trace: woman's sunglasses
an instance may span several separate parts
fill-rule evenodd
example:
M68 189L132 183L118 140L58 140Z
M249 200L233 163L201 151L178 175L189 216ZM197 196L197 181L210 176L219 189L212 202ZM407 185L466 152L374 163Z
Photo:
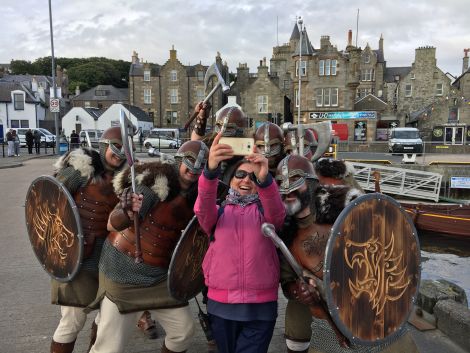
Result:
M239 179L243 179L247 176L249 176L252 181L254 178L254 173L252 172L248 172L244 170L237 170L234 175L235 178Z

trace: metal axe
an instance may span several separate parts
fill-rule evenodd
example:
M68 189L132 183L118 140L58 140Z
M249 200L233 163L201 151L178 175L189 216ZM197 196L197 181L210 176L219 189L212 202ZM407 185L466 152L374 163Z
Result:
M326 152L330 144L332 135L332 128L331 121L324 121L315 123L294 125L291 123L284 123L281 128L285 131L296 131L298 135L299 145L299 149L298 153L303 156L303 152L304 144L303 146L304 136L304 130L310 128L314 130L317 134L318 138L318 145L316 150L314 154L311 159L312 162L317 160Z
M220 86L224 94L227 94L230 90L230 86L226 84L224 80L216 63L215 63L210 66L206 72L204 80L204 88L206 92L210 79L214 76L216 76L218 81L217 82L209 93L203 101L203 104L207 102L212 96L219 87ZM185 131L196 117L197 117L198 113L194 112L190 118L184 126Z
M120 120L121 134L124 152L126 157L127 162L130 168L131 174L132 192L136 194L135 175L134 159L133 148L133 142L134 126L127 116L123 109L120 109ZM134 226L136 239L135 260L136 263L142 263L142 256L139 225L138 218L138 214L134 212Z

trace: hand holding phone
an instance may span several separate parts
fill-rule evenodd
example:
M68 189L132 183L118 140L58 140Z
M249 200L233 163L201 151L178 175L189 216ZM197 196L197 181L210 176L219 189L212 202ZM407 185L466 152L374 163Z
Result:
M225 144L231 146L233 150L233 154L239 156L245 156L249 155L253 153L254 142L254 138L234 137L221 137L219 141L220 144Z

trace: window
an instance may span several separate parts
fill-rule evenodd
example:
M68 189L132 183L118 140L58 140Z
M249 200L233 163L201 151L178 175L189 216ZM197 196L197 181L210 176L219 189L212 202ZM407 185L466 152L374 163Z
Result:
M371 88L358 88L357 90L357 94L356 98L362 98L369 94L373 93L373 89Z
M91 106L90 102L89 101L85 101L84 104L85 108L90 108Z
M374 69L363 69L365 70L361 70L361 81L373 81L374 79Z
M364 57L364 63L370 63L370 54L365 54Z
M262 95L257 97L257 109L258 113L267 113L268 111L268 96L266 95Z
M203 81L204 79L204 72L202 71L198 71L197 74L197 80L199 81Z
M178 116L176 111L167 111L166 114L167 120L167 124L176 125L177 123L177 116Z
M415 78L415 74L413 73L410 74L410 79L414 80Z
M152 100L151 89L146 88L145 90L144 88L144 104L151 104L152 102Z
M144 73L144 81L150 81L150 70L145 70Z
M320 60L319 63L319 75L322 76L335 76L337 71L336 72L337 64L337 60L333 59L327 59L325 60Z
M171 104L175 104L178 103L178 89L174 88L172 89L170 89L170 102Z
M439 96L443 95L443 85L442 83L438 83L437 85L436 83L436 95Z
M203 88L198 88L196 91L196 96L197 102L201 102L202 101L205 99L205 94L203 93L205 93Z
M306 76L307 68L307 61L301 61L301 76ZM296 73L296 77L298 77L299 61L296 61L296 67L295 71Z
M411 97L412 95L412 85L410 84L406 84L405 87L405 97Z
M321 89L317 89L316 92L316 105L317 107L326 106L324 107L333 106L338 106L338 88L325 88Z
M99 97L105 96L107 95L107 91L105 90L95 90L95 96L101 96Z
M15 93L13 94L14 104L14 109L17 110L24 110L24 103L25 99L24 98L24 94L20 93Z
M173 81L177 81L177 71L175 70L171 70L170 75L170 80Z

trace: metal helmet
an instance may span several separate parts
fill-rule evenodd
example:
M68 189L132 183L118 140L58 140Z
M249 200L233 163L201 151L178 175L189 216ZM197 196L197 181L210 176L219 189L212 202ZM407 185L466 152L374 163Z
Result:
M278 155L282 153L283 136L283 132L281 128L277 125L273 123L269 122L265 122L255 130L255 143L259 151L266 157L270 157Z
M276 171L276 176L275 178L279 185L279 192L282 194L287 194L298 189L305 183L306 179L316 179L316 177L312 163L305 157L297 155L287 155L279 164Z
M126 157L123 149L123 145L121 132L121 128L118 126L112 127L105 130L100 138L99 143L99 147L100 153L103 157L105 155L106 149L109 146L113 153L120 158L124 160Z
M285 135L284 142L284 149L287 154L296 154L299 149L299 141L297 131L290 131ZM313 156L314 151L312 149L316 147L317 143L314 135L312 131L308 129L304 129L304 145L303 152L305 157L309 159Z
M245 128L249 127L248 126L248 118L241 109L235 106L231 106L223 109L219 112L216 118L215 126L214 130L217 132L223 130L223 136L235 136L239 137L244 135Z
M208 158L209 150L207 146L201 141L196 140L194 141L187 141L180 147L175 155L175 159L179 164L183 163L192 173L197 174L201 174L204 168Z

